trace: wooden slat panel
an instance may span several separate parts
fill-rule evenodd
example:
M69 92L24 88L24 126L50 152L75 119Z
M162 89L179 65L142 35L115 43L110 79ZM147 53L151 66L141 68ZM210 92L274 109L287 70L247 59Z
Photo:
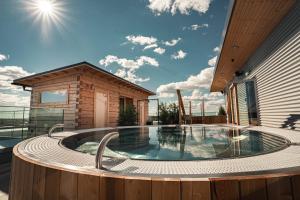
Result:
M125 188L124 179L120 177L111 177L101 176L100 181L100 192L101 200L109 199L110 200L124 200L125 191L124 190Z
M151 200L151 179L146 179L140 178L142 179L136 178L137 179L131 178L126 178L125 181L125 200Z
M181 182L182 200L210 200L211 198L210 183L208 179L204 180L186 179L182 179Z
M152 179L152 199L155 200L170 200L168 199L175 200L179 200L181 199L181 195L180 180L178 179Z
M46 168L45 193L45 200L59 200L60 186L60 171L55 169L50 168Z
M291 181L293 193L294 200L300 200L300 175L296 175L291 177Z
M22 181L23 188L22 196L22 200L32 200L33 181L34 171L34 165L28 162L23 162L23 166L24 179ZM19 183L18 183L16 184L21 184Z
M266 183L265 179L252 179L248 180L241 180L240 183L240 196L242 200L253 200L257 199L262 200L266 200L267 198Z
M10 184L10 188L9 192L10 192L9 198L12 199L17 199L16 197L18 186L18 179L20 175L20 171L19 171L21 166L20 165L20 159L17 157L13 155L12 162L12 169L10 177L11 181Z
M11 163L11 167L10 182L9 193L10 195L11 193L10 198L13 199L13 195L15 192L14 193L15 185L14 187L16 176L15 177L16 171L16 158L17 160L16 155L15 157L13 154Z
M281 177L277 178L273 178L267 179L267 183L268 199L273 200L292 200L293 198L292 189L292 185L290 181L290 177Z
M24 180L24 177L23 164L22 160L18 158L15 163L16 164L16 168L15 169L16 173L15 175L16 177L14 183L15 183L14 187L15 186L14 194L13 196L14 200L22 200L22 189L23 185L22 180Z
M212 196L214 200L238 200L239 198L239 181L237 180L216 180L218 181L214 181L213 180L211 189L212 191Z
M60 187L60 200L77 200L77 193L78 175L75 173L64 171L61 172Z
M34 171L33 188L33 200L44 200L45 190L45 186L46 172L46 168L38 165L35 165L34 167Z
M100 182L100 177L98 176L89 175L79 174L78 177L78 200L86 200L88 196L88 199L90 200L99 200Z

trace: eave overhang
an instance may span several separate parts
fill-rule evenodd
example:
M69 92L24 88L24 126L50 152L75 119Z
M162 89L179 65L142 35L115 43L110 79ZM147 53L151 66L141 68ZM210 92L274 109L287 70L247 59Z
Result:
M213 78L210 90L212 92L222 91L226 86L235 76L235 72L239 72L249 58L255 51L260 46L288 12L292 7L296 0L233 0L231 4L227 21L224 31L224 38L221 45L221 51L216 64Z

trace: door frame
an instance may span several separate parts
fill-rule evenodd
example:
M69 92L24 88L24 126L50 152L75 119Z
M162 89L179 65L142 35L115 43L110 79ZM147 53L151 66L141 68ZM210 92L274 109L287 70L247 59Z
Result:
M232 83L229 88L231 103L230 102L231 108L231 115L232 113L231 117L232 117L231 121L233 124L240 125L239 109L238 100L237 87L237 83ZM233 100L235 103L235 104L233 104ZM233 107L235 105L234 109ZM233 94L234 92L234 96ZM235 99L234 97L235 95Z
M258 100L258 96L257 91L258 93L257 86L256 78L255 76L250 79L247 79L242 82L246 82L244 83L248 82L253 81L254 85L254 92L256 104L257 118L257 126L260 125L260 116L259 107ZM249 126L250 124L250 118L249 120Z
M108 124L109 120L108 121L109 117L109 92L102 89L96 88L95 87L94 94L94 118L93 122L94 120L94 126L96 129L96 97L97 93L101 93L106 95L107 97L107 104L106 111L105 115L106 114L104 126L105 128Z

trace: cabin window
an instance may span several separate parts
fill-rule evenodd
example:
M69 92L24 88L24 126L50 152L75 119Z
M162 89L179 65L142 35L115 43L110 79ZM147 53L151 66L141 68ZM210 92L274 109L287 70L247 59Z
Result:
M129 105L133 105L133 99L131 98L124 97L120 97L119 100L119 109L121 113L125 111L127 106Z
M67 103L68 99L68 91L66 90L57 90L55 91L45 91L41 92L40 97L40 103Z

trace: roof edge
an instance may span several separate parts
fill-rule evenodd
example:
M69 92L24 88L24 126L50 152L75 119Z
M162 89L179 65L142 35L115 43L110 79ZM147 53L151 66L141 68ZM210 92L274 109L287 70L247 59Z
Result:
M234 0L230 0L229 7L225 23L224 28L222 32L223 38L222 38L219 46L221 49L221 50L217 58L217 61L214 68L213 77L210 87L210 92L218 92L212 90L212 86L216 72L218 65L220 57L221 54L223 49L223 45L225 41L227 35L227 31L231 20L235 4L236 1Z
M155 95L157 94L153 92L136 84L122 78L111 73L92 64L86 61L83 61L81 62L54 69L38 73L24 77L18 79L12 80L14 81L10 84L21 86L31 87L28 85L27 85L20 83L19 82L27 79L36 77L41 76L46 74L51 73L62 71L68 69L77 67L81 65L87 65L93 69L97 71L105 74L115 78L130 85L131 85L137 89L141 90L149 94L151 95L149 96Z

